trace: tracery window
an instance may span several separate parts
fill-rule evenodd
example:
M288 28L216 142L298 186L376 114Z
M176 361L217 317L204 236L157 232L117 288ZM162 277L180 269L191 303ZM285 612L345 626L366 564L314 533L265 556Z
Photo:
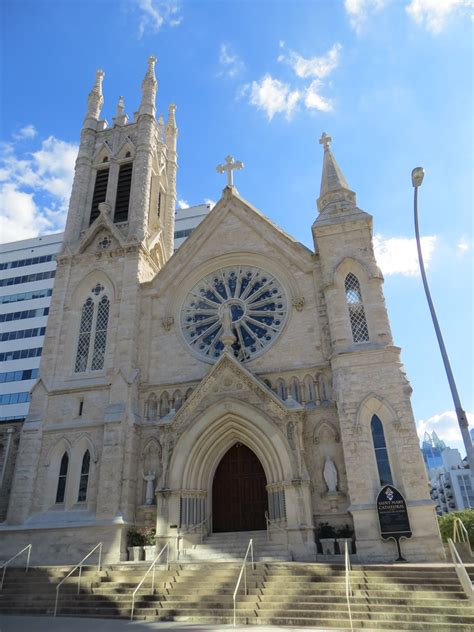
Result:
M377 415L373 415L371 422L371 430L375 453L380 481L381 486L388 484L393 485L393 481L384 434L383 426L380 419Z
M224 267L204 277L189 291L181 310L181 330L186 341L194 352L205 360L214 361L220 356L224 348L221 338L225 328L229 329L233 337L232 352L237 359L244 361L256 357L265 351L281 333L287 318L288 311L286 294L280 281L273 275L257 267L244 265Z
M104 288L98 284L91 290L96 298L88 297L82 308L74 371L76 373L103 369L104 365L109 315L110 301L106 295L98 298Z
M88 449L84 454L82 462L78 494L78 502L85 502L87 498L87 491L89 478L90 464L90 453Z
M65 452L61 460L58 482L56 497L56 503L62 503L64 502L67 478L69 459L67 452Z
M355 343L364 342L369 340L369 335L361 292L359 281L353 273L349 273L345 279L345 285L346 301L348 305L353 340Z

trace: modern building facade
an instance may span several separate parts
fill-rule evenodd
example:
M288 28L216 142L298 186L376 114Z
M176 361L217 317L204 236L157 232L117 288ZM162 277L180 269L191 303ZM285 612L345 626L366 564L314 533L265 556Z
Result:
M269 221L229 184L216 205L174 255L177 160L177 130L174 105L170 105L167 122L155 118L156 79L154 58L150 58L137 114L130 123L120 101L112 128L101 119L103 73L98 71L84 121L63 245L57 257L57 269L39 375L21 434L6 521L0 527L0 557L26 543L35 542L43 563L77 561L100 540L106 561L126 560L127 532L132 526L155 526L159 543L170 542L205 523L207 531L220 533L277 528L294 560L315 560L316 534L322 525L353 527L359 560L394 560L395 544L381 540L375 502L382 485L396 486L406 498L413 536L404 545L404 555L412 561L445 559L410 404L411 389L393 342L382 289L384 281L375 261L372 242L372 217L357 207L355 193L350 189L332 153L328 135L321 138L324 149L318 215L310 227L315 247L308 249Z

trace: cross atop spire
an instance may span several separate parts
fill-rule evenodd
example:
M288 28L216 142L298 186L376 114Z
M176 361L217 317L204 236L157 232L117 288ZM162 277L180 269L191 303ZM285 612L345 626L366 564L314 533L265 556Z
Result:
M218 165L215 170L219 173L223 173L227 172L227 187L233 188L233 170L239 170L243 169L244 165L242 161L234 161L232 156L228 155L225 159L225 165Z
M321 214L324 210L332 211L344 209L354 208L356 204L355 192L351 191L342 171L336 161L330 148L330 144L332 140L331 136L324 131L319 140L319 144L323 145L324 149L320 196L318 200L318 208Z
M324 146L325 150L329 149L330 145L332 141L332 137L325 132L323 132L321 137L319 140L319 144L325 145Z

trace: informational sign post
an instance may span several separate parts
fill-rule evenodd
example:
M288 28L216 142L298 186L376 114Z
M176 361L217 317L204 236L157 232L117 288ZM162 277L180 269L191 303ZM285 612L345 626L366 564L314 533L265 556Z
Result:
M376 503L381 535L383 540L394 539L397 545L398 557L396 561L406 561L401 554L400 542L401 538L408 538L412 536L407 509L406 501L400 492L393 485L385 485L378 494Z

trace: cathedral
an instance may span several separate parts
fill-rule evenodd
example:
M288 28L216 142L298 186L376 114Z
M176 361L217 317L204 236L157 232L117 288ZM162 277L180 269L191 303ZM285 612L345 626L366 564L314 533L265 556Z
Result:
M229 156L219 170L226 173L227 184L217 205L174 254L178 132L174 105L169 106L166 122L156 115L155 58L149 58L138 111L130 121L120 99L112 126L101 120L103 71L97 71L82 129L62 252L58 255L56 276L38 381L32 389L30 410L21 432L6 520L0 526L0 557L7 558L31 542L34 563L76 563L100 541L106 563L127 560L127 532L136 527L154 527L159 545L204 531L205 535L269 530L280 537L293 560L314 561L321 555L320 540L325 530L352 532L358 561L393 561L397 551L393 541L382 541L375 501L383 485L393 485L405 498L413 536L402 545L409 562L445 559L419 445L410 401L411 389L393 341L383 293L383 278L374 257L371 216L357 207L356 199L332 153L328 134L321 135L323 162L317 214L311 228L315 248L310 249L289 236L241 196L233 184L233 170L243 166Z

